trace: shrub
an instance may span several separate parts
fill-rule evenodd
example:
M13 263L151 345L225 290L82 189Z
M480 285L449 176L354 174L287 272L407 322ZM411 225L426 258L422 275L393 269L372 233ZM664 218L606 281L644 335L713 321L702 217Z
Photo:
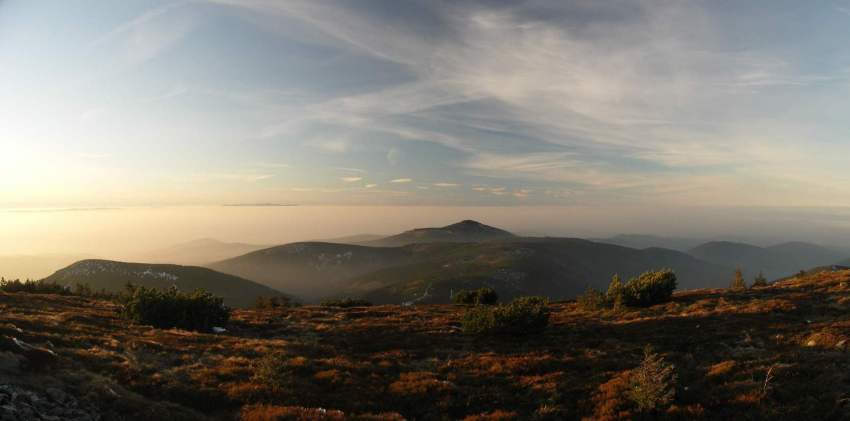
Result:
M324 307L338 307L342 308L357 307L365 307L372 306L372 303L366 300L361 299L347 298L336 300L327 300L323 301L320 305Z
M498 294L493 288L483 287L476 290L471 290L461 289L451 297L454 304L477 305L492 305L497 303L498 299Z
M585 310L592 311L602 309L606 303L605 295L599 291L591 287L588 287L585 293L577 297L577 303L579 307Z
M651 347L647 346L644 350L644 358L641 364L633 370L629 379L628 388L626 393L628 398L643 412L649 412L662 409L671 403L674 397L677 377L674 365L665 362L664 358L652 351Z
M637 277L628 281L624 287L624 301L627 306L645 307L669 301L677 285L675 273L668 269L652 271L646 272Z
M300 378L309 378L315 370L310 361L303 357L293 357L281 352L274 352L266 355L259 360L254 368L254 375L255 379L269 387L276 390L280 389L293 388L296 384L296 380Z
M0 291L11 293L17 292L21 292L37 294L55 294L68 295L70 294L70 290L61 285L50 282L26 280L22 281L18 279L14 280L7 280L3 278L0 278Z
M756 277L755 277L753 282L752 287L764 287L768 285L768 283L766 277L762 274L764 273L760 271Z
M122 297L123 305L122 313L125 318L138 323L147 324L159 328L172 328L176 327L189 330L207 331L216 326L224 326L230 318L230 309L223 305L223 299L202 290L197 290L191 293L183 293L175 287L165 290L128 285L126 294Z
M517 298L513 300L513 303L518 303L524 305L540 305L544 306L549 305L550 301L548 297L540 296L523 296Z
M541 297L521 297L508 304L498 305L491 307L478 306L468 309L464 315L462 322L464 332L475 334L500 334L521 335L542 332L548 324L549 316L546 299Z
M295 304L289 297L281 296L275 296L267 297L261 296L257 298L255 304L255 308L260 309L265 309L282 308L295 306Z
M735 271L733 279L730 284L730 289L737 290L741 290L747 288L742 271L739 267Z

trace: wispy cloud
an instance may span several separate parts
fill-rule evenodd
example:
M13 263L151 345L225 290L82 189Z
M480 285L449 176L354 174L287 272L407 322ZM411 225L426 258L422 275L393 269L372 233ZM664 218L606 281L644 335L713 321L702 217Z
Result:
M316 147L324 151L337 154L343 154L349 151L351 146L350 142L344 139L333 139L329 140L323 140L312 142L311 144Z
M334 169L346 172L363 173L367 173L367 170L359 168L343 167L334 167Z
M411 178L396 178L398 179L394 179L390 180L390 183L409 183L413 181Z
M187 7L187 3L182 1L164 5L148 11L118 26L91 44L91 49L113 48L118 47L122 52L127 64L138 65L152 59L176 44L196 27L199 21L192 13L193 8Z
M446 188L457 187L461 185L457 183L439 182L438 183L434 183L433 186L438 187Z
M361 177L343 177L339 179L344 182L349 183L355 182L363 180L363 178Z
M242 173L204 173L200 174L194 174L191 178L198 181L221 181L244 182L252 183L267 180L276 176L273 174L264 174Z
M282 5L252 0L221 1L271 16L286 16L307 24L323 34L322 43L336 43L355 52L405 67L416 78L409 82L379 87L364 93L334 97L299 110L301 115L287 124L293 131L322 121L347 126L351 133L383 132L402 139L438 142L467 157L459 167L465 174L506 179L535 180L565 184L575 190L609 191L672 191L696 178L680 173L677 168L697 166L705 171L758 158L742 153L733 140L749 127L749 121L725 110L723 105L758 99L763 92L835 81L831 76L799 72L793 63L768 51L723 48L714 42L720 33L703 5L666 1L663 8L647 1L628 5L628 18L604 4L551 3L544 20L532 3L502 8L489 8L466 4L428 6L451 42L434 42L403 26L381 25L367 12L324 3L292 1ZM489 138L493 133L520 136L527 139L524 149ZM391 147L385 158L390 165L399 165L400 148ZM344 144L330 144L329 150L346 151ZM469 105L488 104L492 109L483 111Z
M261 163L257 163L256 166L260 168L282 169L289 168L292 166L290 165L285 163L263 162Z

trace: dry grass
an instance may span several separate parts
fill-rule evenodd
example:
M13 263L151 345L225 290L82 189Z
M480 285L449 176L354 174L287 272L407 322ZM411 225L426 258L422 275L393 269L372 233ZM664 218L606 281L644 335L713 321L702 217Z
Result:
M850 366L846 338L850 337L850 300L846 300L850 271L820 274L754 290L702 290L677 293L669 303L648 308L586 312L572 303L552 303L550 325L543 334L519 338L470 336L460 331L463 308L447 305L353 308L301 307L235 311L227 333L209 334L131 325L118 316L115 304L71 296L0 294L0 335L54 350L60 358L52 369L32 373L13 355L0 351L0 381L68 391L103 409L104 419L239 419L251 420L550 419L634 419L642 416L624 395L631 371L640 364L647 344L676 367L678 390L670 407L653 416L674 419L840 419L849 417ZM267 355L280 355L285 380L273 386L256 373Z

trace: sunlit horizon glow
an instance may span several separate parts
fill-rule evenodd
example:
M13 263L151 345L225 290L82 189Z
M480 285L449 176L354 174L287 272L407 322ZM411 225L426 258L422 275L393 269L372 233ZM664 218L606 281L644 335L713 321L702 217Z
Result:
M814 5L791 1L771 2L531 2L341 2L237 0L184 1L44 2L6 0L0 6L0 207L89 207L279 203L310 205L521 206L850 206L850 171L847 167L850 102L850 51L843 45L850 36L850 5L839 2Z

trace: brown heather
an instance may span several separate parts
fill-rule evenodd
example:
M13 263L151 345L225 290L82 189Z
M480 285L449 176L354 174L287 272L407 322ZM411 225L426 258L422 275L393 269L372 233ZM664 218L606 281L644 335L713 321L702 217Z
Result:
M462 333L461 322L466 308L457 305L385 306L343 308L314 306L235 310L225 333L213 334L135 325L121 318L115 303L88 298L21 292L0 294L0 340L14 337L38 347L51 347L59 357L47 370L33 371L14 353L0 347L0 383L16 383L35 390L61 389L98 408L104 420L139 419L197 420L212 419L279 420L559 420L563 419L630 420L648 416L635 402L633 391L643 364L643 378L672 377L665 367L674 366L676 379L651 411L652 419L850 419L848 339L850 335L850 271L819 274L746 290L699 290L676 293L669 302L645 308L585 311L572 302L549 304L550 324L543 333L523 336L481 336ZM656 355L648 364L643 350L648 344Z

